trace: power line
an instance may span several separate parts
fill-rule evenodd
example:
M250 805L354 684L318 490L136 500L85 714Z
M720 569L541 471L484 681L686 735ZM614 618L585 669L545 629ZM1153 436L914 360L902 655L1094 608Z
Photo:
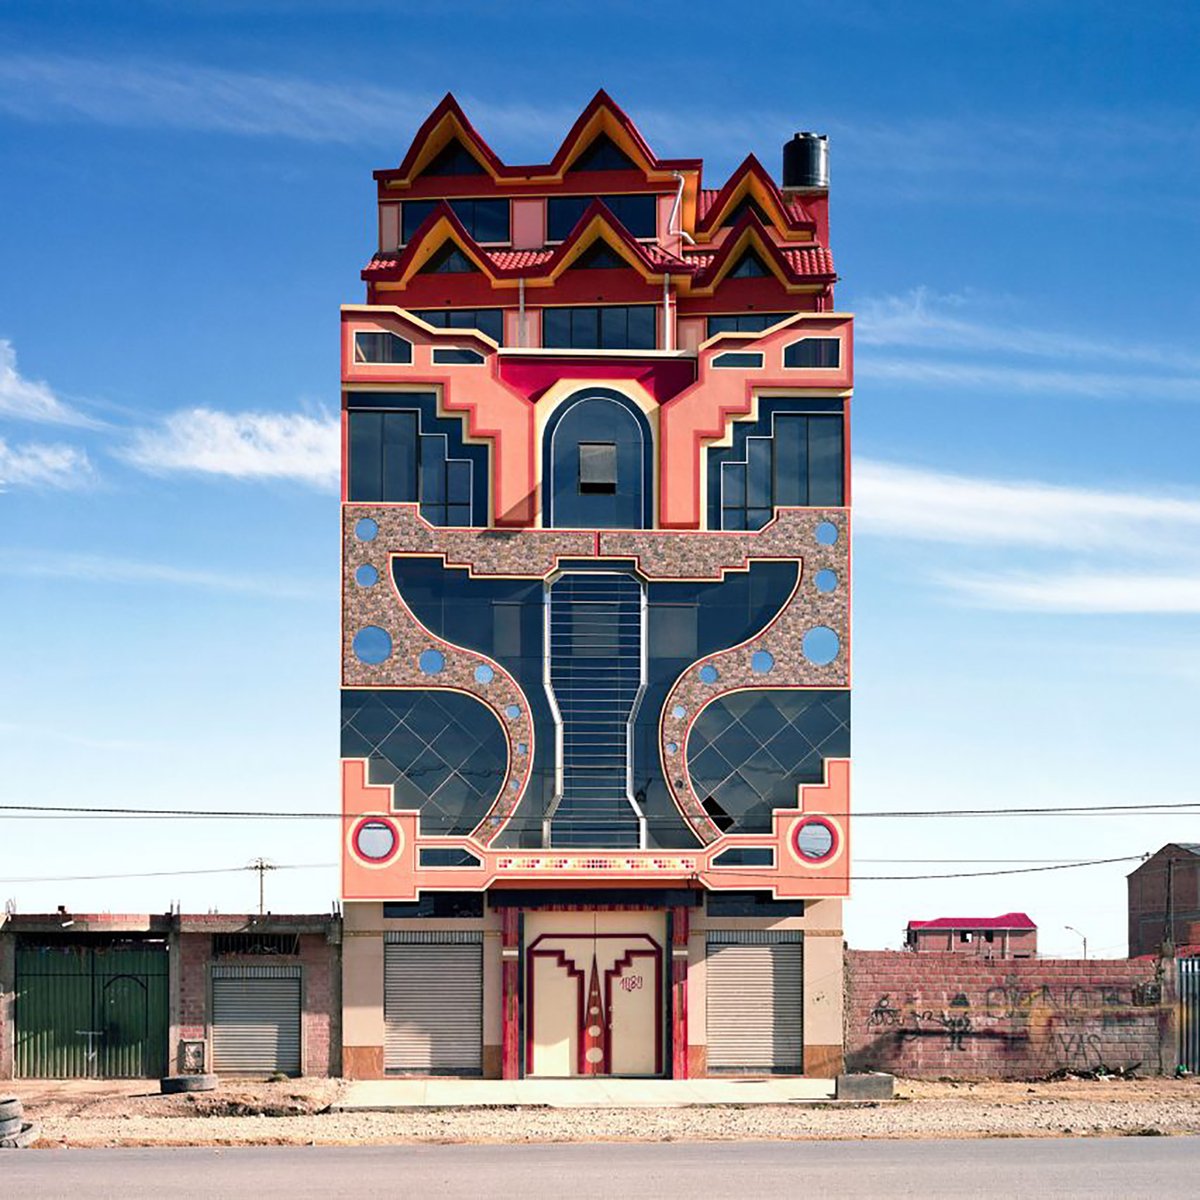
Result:
M1087 860L1072 860L1037 866L997 870L930 874L884 875L824 875L826 879L831 878L848 882L899 881L916 881L983 877L1045 872L1132 861L1145 861L1148 853L1110 858ZM236 873L260 869L253 861L249 866L169 871L84 875L57 877L22 877L0 880L0 885L28 883L45 883L175 877ZM277 864L269 869L287 870L331 869L339 865L335 863ZM773 877L738 875L747 883L773 883Z
M168 871L79 875L55 877L17 877L0 880L0 885L39 883L54 883L176 877L240 873L258 869L253 863L247 866L200 869L188 869ZM339 864L333 863L275 865L271 869L284 870L299 870L333 868Z
M0 814L10 814L9 819L48 819L55 815L104 819L131 819L332 820L357 820L358 815L332 812L261 810L213 810L20 804L0 804ZM943 818L1010 816L1170 815L1183 811L1200 809L1200 801L1166 803L994 808L988 809L879 810L851 812L850 819ZM542 828L542 817L509 820L507 828ZM622 825L621 821L601 819L592 824Z

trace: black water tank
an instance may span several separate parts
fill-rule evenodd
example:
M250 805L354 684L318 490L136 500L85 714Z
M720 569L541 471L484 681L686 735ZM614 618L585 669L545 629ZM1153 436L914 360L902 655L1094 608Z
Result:
M827 136L805 131L797 133L783 148L783 188L810 188L829 189L828 143Z

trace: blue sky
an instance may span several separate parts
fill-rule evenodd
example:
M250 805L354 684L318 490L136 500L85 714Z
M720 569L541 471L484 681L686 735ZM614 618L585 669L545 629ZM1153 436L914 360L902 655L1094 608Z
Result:
M6 803L333 810L336 806L337 562L336 503L337 305L363 298L358 272L373 247L373 168L397 164L422 117L451 89L498 151L512 160L545 160L597 86L610 90L661 154L704 156L713 187L752 149L775 171L782 142L801 127L830 133L839 308L857 312L856 479L855 808L873 810L1199 801L1200 573L1200 302L1197 298L1200 161L1196 6L1060 2L764 4L757 24L718 4L556 3L61 3L0 4L0 796ZM29 878L237 866L258 853L292 866L334 862L337 826L319 822L4 820L0 824L0 891L25 909L246 909L257 895L251 874L40 884ZM1200 838L1200 819L1188 815L858 821L856 872L874 876L1001 869L1010 864L916 860L1108 858ZM1049 952L1076 949L1075 925L1100 953L1124 952L1125 864L1040 875L857 885L846 923L852 945L896 945L907 918L1028 909ZM326 909L338 890L332 867L277 872L267 891L275 909Z

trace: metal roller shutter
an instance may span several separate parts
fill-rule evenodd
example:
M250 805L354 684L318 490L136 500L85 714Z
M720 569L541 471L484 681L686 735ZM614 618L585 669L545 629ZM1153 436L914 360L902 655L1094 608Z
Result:
M473 941L389 941L385 949L385 1070L437 1074L480 1074L482 1070L482 944L477 935Z
M300 1035L301 1009L300 967L214 967L212 982L212 1034L213 1068L217 1073L248 1074L280 1072L296 1075L301 1071Z
M767 941L762 935L754 940L726 940L731 934L720 940L709 937L707 951L707 1063L709 1069L799 1073L803 1071L803 996L802 943L798 940ZM753 933L739 939L756 938Z

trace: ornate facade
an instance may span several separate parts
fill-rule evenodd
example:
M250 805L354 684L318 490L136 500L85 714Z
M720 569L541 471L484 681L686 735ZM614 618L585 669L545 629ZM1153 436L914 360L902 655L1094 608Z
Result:
M723 1070L829 1073L841 1064L841 904L849 879L849 401L852 384L852 317L834 310L824 139L799 134L786 149L782 187L751 155L719 190L704 188L699 160L658 158L625 114L600 92L546 165L503 164L449 95L426 120L398 168L376 172L380 246L363 272L368 303L343 308L342 687L343 891L346 907L344 1059L347 1073L614 1074L681 1077Z

